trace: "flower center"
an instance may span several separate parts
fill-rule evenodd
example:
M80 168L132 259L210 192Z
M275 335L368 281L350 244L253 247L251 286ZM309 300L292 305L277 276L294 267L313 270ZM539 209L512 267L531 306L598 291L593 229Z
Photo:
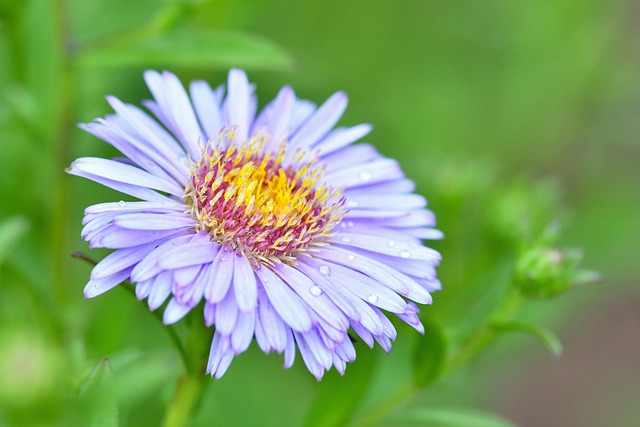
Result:
M282 144L277 152L265 151L266 138L255 136L243 144L233 144L226 146L220 143L205 147L202 157L193 168L185 192L187 203L193 218L197 220L196 231L206 230L214 241L246 256L258 266L257 262L268 265L277 262L295 263L296 256L302 255L310 245L319 244L323 237L329 236L334 226L342 220L344 200L341 196L341 190L336 191L319 183L324 169L302 159L305 155L301 153L288 165L284 166L286 143Z

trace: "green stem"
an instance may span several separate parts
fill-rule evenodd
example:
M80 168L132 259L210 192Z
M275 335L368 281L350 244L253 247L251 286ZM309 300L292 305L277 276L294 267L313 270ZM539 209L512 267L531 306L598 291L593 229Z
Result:
M204 386L204 381L206 378L202 373L198 375L192 375L186 374L180 377L178 381L173 399L166 413L163 423L163 427L178 427L187 426L193 411L200 399Z
M73 81L75 80L71 54L68 48L70 40L66 3L64 0L57 0L55 4L57 27L57 42L59 50L60 64L58 90L57 126L55 138L55 158L53 175L54 202L52 219L53 223L52 229L53 279L54 296L59 305L65 304L66 299L68 280L67 281L68 261L66 256L68 244L67 240L68 232L68 211L69 199L67 181L64 171L69 161L69 148L70 132L73 126L73 112L75 100Z
M201 316L192 312L189 316L191 321L186 346L182 342L172 325L164 325L169 336L181 357L183 364L184 372L178 379L174 395L165 415L163 427L180 427L187 426L193 412L196 408L200 401L204 390L206 377L205 373L207 358L207 353L212 337L212 329L207 328L203 322ZM79 252L71 255L95 266L96 262L88 256ZM124 283L122 287L135 297L135 290L132 284ZM158 312L151 312L161 323L162 315Z
M174 395L166 412L163 424L164 427L182 427L188 425L191 415L201 400L205 384L205 374L209 345L212 339L212 329L206 327L201 316L196 314L192 311L188 317L190 318L189 333L186 345L184 345L172 325L165 325L165 329L169 335L180 356L183 363L184 372L178 379ZM96 262L88 256L79 252L71 255L95 266ZM124 283L122 287L135 297L135 290L132 284ZM162 315L158 312L151 312L161 323Z
M189 335L183 357L185 371L178 380L173 397L166 412L163 423L163 427L182 427L188 425L192 415L201 400L207 379L205 373L208 351L212 336L212 330L205 326L201 316L192 312L190 316Z
M501 322L510 321L518 311L523 302L523 298L520 292L513 287L509 287L501 303L486 320L484 325L480 328L478 332L467 339L449 361L443 372L443 374L453 371L474 357L485 349L496 337L499 333L493 325L497 322Z

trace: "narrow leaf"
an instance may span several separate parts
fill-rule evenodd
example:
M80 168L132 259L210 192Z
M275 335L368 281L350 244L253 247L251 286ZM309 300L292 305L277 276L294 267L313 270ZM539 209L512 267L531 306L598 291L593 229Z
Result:
M473 410L458 408L443 409L441 408L416 408L408 410L394 418L395 425L411 426L440 427L516 427L513 423L495 415Z
M113 388L113 377L111 365L108 358L105 357L93 370L81 388L79 397L82 402L90 407L90 420L88 425L92 427L117 427L119 424L119 415L117 400Z
M293 61L282 48L261 37L238 32L218 30L209 30L194 28L181 28L153 37L148 37L124 44L113 45L99 49L82 53L80 57L81 64L89 66L106 67L183 67L206 68L225 68L234 67L272 69L288 69Z
M557 358L562 354L563 350L562 344L556 335L551 331L544 327L522 322L500 322L492 324L494 328L501 332L506 332L513 331L524 332L533 336L541 341L552 355Z

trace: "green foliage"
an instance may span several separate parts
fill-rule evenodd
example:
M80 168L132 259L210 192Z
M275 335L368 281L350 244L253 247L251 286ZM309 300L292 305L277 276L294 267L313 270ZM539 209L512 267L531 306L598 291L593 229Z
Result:
M292 62L290 57L278 46L261 37L238 32L190 28L182 28L159 35L126 42L86 52L79 57L80 65L95 67L150 67L189 68L202 69L235 67L272 69L281 70L289 68Z
M450 408L446 409L438 408L415 408L407 411L396 419L396 423L393 424L394 427L405 426L446 427L516 427L513 423L497 416L477 411L460 408Z
M292 371L282 371L281 360L252 350L240 357L220 382L201 376L192 390L209 386L200 405L194 405L193 425L245 425L364 426L510 426L508 421L464 408L495 392L500 376L483 377L473 360L501 338L503 351L488 354L488 365L523 367L528 359L511 346L511 332L524 332L538 339L557 357L563 349L547 319L559 313L578 322L583 316L568 294L563 306L549 299L575 287L599 280L599 275L581 267L583 251L565 246L585 246L585 262L617 280L597 293L599 304L606 301L618 283L635 283L638 206L632 203L637 191L637 120L633 120L640 63L619 53L632 51L636 33L628 34L622 13L631 1L548 1L512 4L501 0L449 2L342 2L335 0L305 4L283 0L236 2L222 0L162 1L0 0L0 323L0 425L160 425L177 392L176 382L183 373L201 370L202 357L184 360L169 351L173 343L164 328L127 291L117 289L98 299L85 302L81 296L91 268L68 254L88 249L79 237L81 211L90 204L115 198L114 193L64 176L62 170L77 156L114 154L74 128L74 123L109 113L102 95L113 92L132 102L147 96L139 71L148 67L171 69L185 79L196 77L222 84L220 71L230 67L250 68L262 102L285 83L294 86L299 96L321 102L333 89L344 89L352 97L343 125L372 121L376 128L369 138L384 154L397 159L428 199L447 238L434 244L445 259L438 273L444 288L424 310L424 337L399 322L393 353L386 358L359 345L357 360L342 378L333 371L317 384L297 361ZM184 321L170 332L179 340L187 336ZM210 331L202 331L199 352L206 353ZM533 316L521 313L533 304L543 307ZM462 374L461 386L450 381ZM562 237L558 223L568 224Z
M83 385L80 392L80 398L86 405L89 401L94 406L88 410L91 419L88 425L98 427L115 427L119 425L118 418L118 410L117 399L113 392L113 374L109 359L105 357L95 368L91 373L89 377Z
M563 350L562 344L558 338L554 333L543 327L527 323L511 321L513 322L494 322L493 327L499 332L508 332L512 331L517 332L524 332L536 338L541 341L552 355L556 357L560 357Z

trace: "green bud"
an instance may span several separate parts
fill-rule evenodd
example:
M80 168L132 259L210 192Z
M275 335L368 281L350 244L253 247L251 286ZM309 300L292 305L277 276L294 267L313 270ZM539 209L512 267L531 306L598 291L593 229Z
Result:
M574 286L596 282L600 276L594 272L579 269L579 264L582 258L582 251L575 249L564 249L543 245L537 245L523 251L516 262L514 282L520 289L524 295L533 298L549 298Z

